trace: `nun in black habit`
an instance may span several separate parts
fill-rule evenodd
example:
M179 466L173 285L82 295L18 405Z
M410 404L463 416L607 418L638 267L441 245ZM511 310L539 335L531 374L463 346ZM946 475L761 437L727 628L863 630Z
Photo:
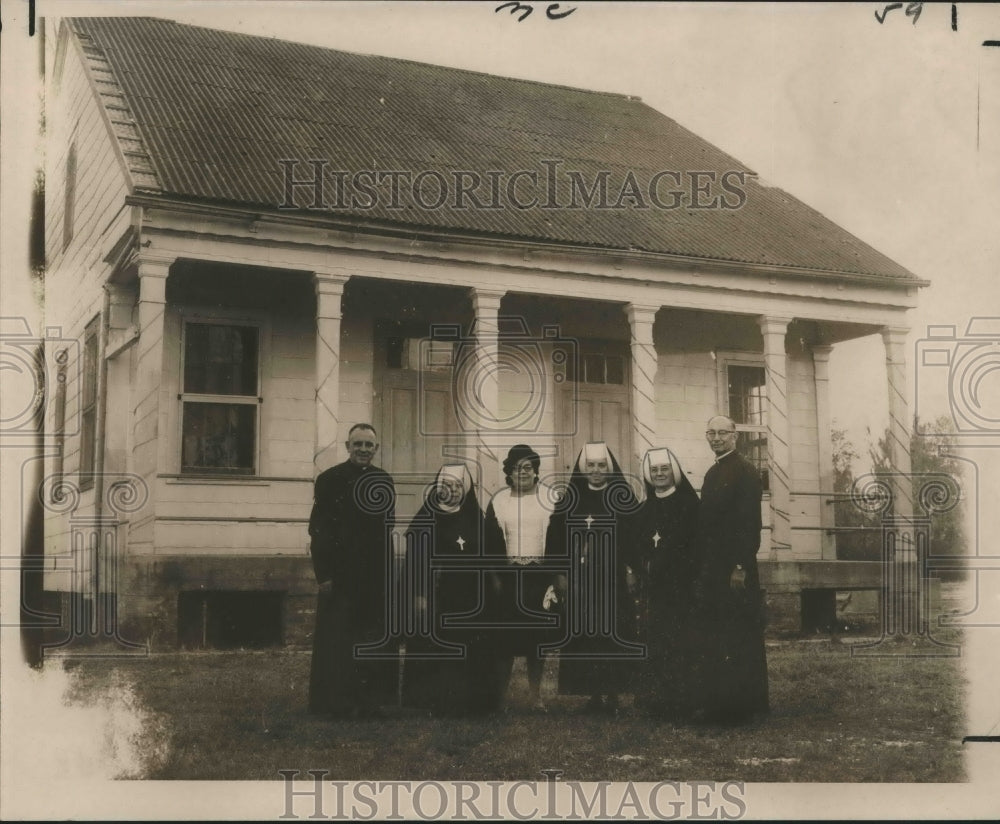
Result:
M635 641L635 615L626 584L627 520L639 505L613 454L603 442L587 443L579 455L563 501L551 520L546 543L546 557L550 564L562 566L566 573L556 575L554 590L565 616L565 636L559 647L559 693L589 695L586 712L617 714L620 694L629 688L632 672L643 651Z
M647 646L647 657L638 669L635 687L635 702L651 714L670 720L682 720L690 716L698 705L696 669L699 656L697 627L694 613L696 584L699 571L696 540L699 499L674 454L668 448L649 449L643 458L642 467L646 496L642 506L630 522L630 590L638 597L640 638Z
M482 608L485 587L477 560L482 561L483 518L468 468L463 464L444 465L406 533L405 590L414 603L412 631L407 634L402 693L403 704L441 714L459 715L495 710L498 690L489 639L482 629L471 625ZM459 561L460 568L435 568L435 561Z

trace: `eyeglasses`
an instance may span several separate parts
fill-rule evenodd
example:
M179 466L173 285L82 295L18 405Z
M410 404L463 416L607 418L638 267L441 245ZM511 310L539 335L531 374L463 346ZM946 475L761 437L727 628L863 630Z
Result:
M534 470L533 466L529 465L528 466L520 467L515 470L516 473L521 474L534 474L535 470Z
M706 430L705 435L709 438L724 437L722 436L735 435L737 430Z

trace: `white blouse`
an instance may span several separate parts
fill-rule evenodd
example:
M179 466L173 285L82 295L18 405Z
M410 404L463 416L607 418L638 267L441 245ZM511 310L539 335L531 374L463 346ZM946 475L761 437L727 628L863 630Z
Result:
M492 499L493 509L505 539L507 557L512 563L526 564L540 560L544 554L546 533L553 507L554 491L545 485L537 484L532 492L521 496L514 496L510 488L499 491Z

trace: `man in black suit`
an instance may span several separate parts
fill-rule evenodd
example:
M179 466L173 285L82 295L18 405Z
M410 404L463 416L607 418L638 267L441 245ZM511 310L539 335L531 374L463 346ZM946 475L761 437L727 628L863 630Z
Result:
M708 421L706 437L715 455L715 463L706 473L702 487L698 539L701 560L700 587L701 614L707 634L704 653L704 708L706 720L737 723L768 711L768 684L764 640L764 612L756 556L760 543L762 485L756 469L736 451L736 428L732 418L717 416Z
M393 521L395 494L392 476L372 463L379 445L373 426L359 423L351 427L346 444L349 459L321 473L316 479L309 528L313 566L319 588L310 679L309 709L312 713L369 717L380 715L379 704L393 701L397 683L397 660L365 660L356 654L356 645L379 642L385 635L387 577L391 572L386 526Z

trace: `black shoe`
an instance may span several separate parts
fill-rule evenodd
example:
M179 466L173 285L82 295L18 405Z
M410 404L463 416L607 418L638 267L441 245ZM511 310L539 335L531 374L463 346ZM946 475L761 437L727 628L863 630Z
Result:
M586 714L604 714L606 711L606 706L603 698L599 695L593 695L584 706L582 711Z

